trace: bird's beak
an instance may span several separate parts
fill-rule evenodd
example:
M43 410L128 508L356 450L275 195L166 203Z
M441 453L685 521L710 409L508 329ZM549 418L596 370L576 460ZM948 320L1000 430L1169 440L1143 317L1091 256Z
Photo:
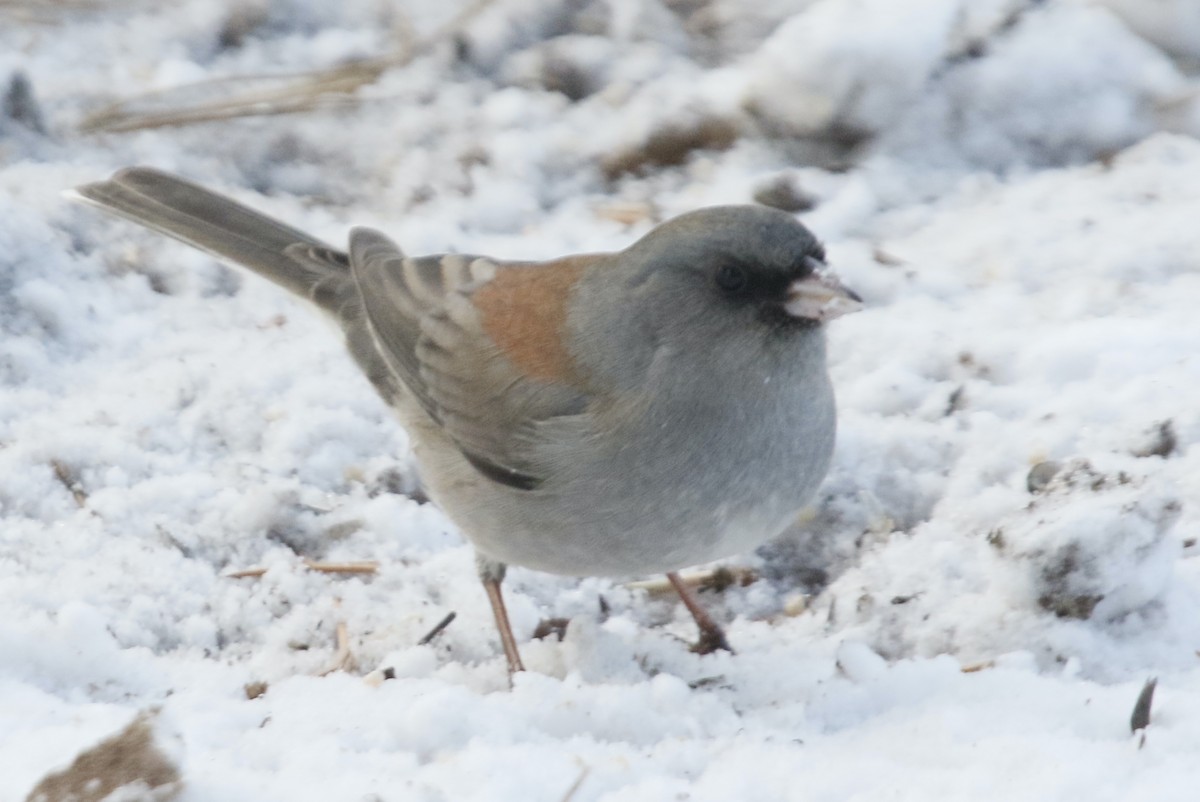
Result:
M824 322L860 310L863 306L862 298L842 284L823 262L809 256L810 265L813 269L811 274L789 285L784 309L792 316L819 322Z

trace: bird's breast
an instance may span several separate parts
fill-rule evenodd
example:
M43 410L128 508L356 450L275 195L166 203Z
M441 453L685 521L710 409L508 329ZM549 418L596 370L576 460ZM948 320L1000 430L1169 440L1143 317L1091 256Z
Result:
M828 467L834 439L835 419L833 396L822 358L818 365L788 364L780 370L737 375L737 370L676 369L672 392L650 393L633 404L594 409L578 418L578 428L558 429L538 446L538 462L550 468L538 489L524 492L475 477L440 500L469 537L487 555L502 562L568 575L633 575L675 570L749 551L782 531L812 498Z

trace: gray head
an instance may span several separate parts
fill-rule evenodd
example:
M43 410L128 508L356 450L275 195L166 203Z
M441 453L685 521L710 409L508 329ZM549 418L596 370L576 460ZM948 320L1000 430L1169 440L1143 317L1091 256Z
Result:
M858 308L861 299L838 283L825 269L823 248L810 231L785 212L758 206L723 206L703 209L668 220L622 252L589 283L589 310L625 308L623 314L593 317L587 334L593 342L624 343L620 353L608 354L611 367L628 367L633 355L647 352L643 344L651 341L701 365L724 369L723 363L752 358L765 349L784 361L797 349L823 350L822 322ZM619 321L624 331L613 331L612 321Z
M761 206L724 206L698 210L667 221L626 250L622 255L631 272L628 278L635 287L644 284L660 287L652 292L670 297L672 310L662 310L666 318L678 317L681 324L694 316L719 319L734 330L760 329L760 333L782 336L819 326L822 322L857 308L862 299L839 284L827 271L823 246L810 231L789 214Z

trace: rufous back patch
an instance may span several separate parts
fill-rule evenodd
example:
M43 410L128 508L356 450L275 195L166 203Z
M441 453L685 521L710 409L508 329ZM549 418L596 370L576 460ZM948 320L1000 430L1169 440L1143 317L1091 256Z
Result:
M565 320L571 291L585 269L596 257L588 255L560 259L549 263L501 268L494 278L474 293L472 300L480 315L483 330L521 371L530 377L553 382L570 381L576 373L565 342Z

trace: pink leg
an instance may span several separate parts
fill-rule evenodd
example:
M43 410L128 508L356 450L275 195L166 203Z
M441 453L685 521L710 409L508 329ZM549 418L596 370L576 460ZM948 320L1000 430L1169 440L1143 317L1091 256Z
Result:
M733 653L733 649L729 645L723 630L711 617L699 602L695 594L681 579L676 572L668 572L666 576L697 623L700 633L699 641L692 646L692 651L701 654L709 654L718 650L724 650Z

